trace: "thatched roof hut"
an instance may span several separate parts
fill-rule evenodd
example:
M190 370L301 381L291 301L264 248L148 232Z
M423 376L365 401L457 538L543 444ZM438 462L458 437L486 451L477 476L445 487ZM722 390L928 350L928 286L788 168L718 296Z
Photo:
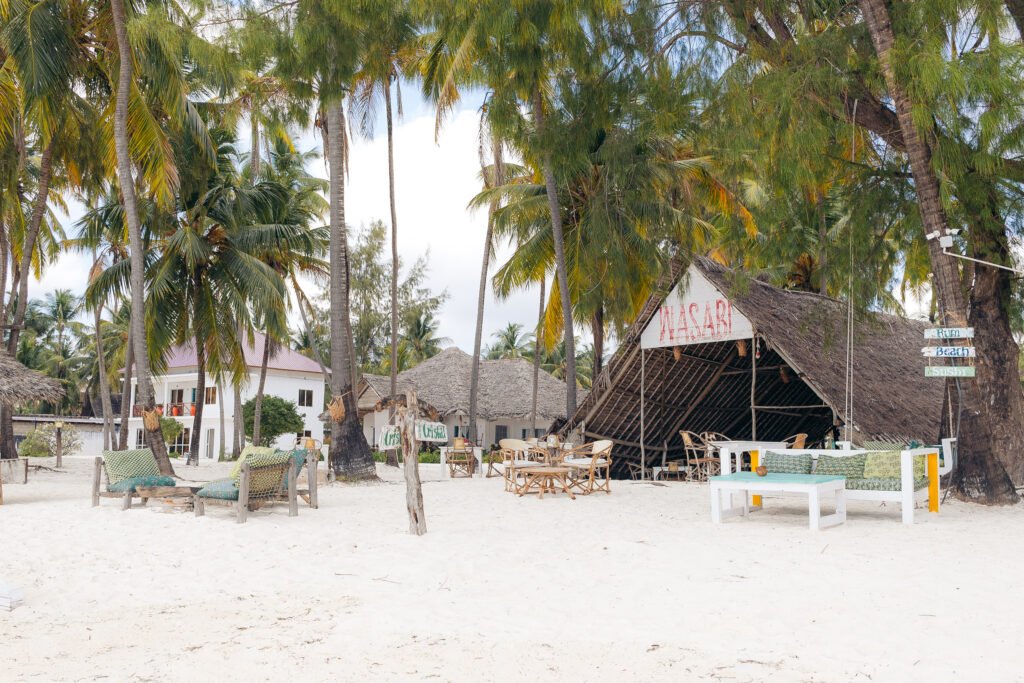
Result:
M781 440L795 433L808 433L810 443L823 439L835 423L852 426L853 441L931 439L940 437L944 382L924 377L925 360L920 353L926 323L877 313L855 319L852 349L852 407L847 402L847 303L815 294L781 289L755 279L746 278L702 257L686 270L676 263L664 289L649 300L563 433L583 428L588 438L612 438L619 458L639 459L642 439L648 463L682 456L681 429L695 432L716 431L738 439ZM705 296L717 297L704 305L685 298L702 288ZM644 396L644 426L641 430L641 388Z
M419 399L433 407L442 418L454 415L468 416L472 365L472 357L456 347L452 347L398 375L398 391L401 396L407 388L415 388ZM527 420L531 417L533 369L532 361L524 359L481 360L479 385L478 414L480 419L491 421L505 419ZM547 424L565 417L566 383L541 370L538 383L538 401L537 414L538 424ZM368 374L363 376L359 394L359 411L364 413L375 408L376 404L390 394L390 377Z
M43 374L28 368L13 358L5 352L0 351L0 403L11 405L36 401L47 401L54 402L58 400L64 395L64 391L59 382Z

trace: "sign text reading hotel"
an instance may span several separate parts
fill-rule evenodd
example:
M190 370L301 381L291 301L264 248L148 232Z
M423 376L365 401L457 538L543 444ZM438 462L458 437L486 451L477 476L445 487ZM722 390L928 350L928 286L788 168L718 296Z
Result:
M660 331L660 343L670 342L687 343L720 341L730 339L733 332L733 310L730 300L723 298L700 302L683 302L679 305L664 305L659 309Z

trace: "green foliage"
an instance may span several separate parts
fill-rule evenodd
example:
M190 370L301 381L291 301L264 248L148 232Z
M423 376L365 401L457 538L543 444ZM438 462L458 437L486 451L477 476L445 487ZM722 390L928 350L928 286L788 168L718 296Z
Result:
M182 423L170 417L160 416L160 428L165 443L171 444L182 434L184 427Z
M419 453L419 462L422 464L440 464L440 452L436 450L424 450ZM386 463L386 454L379 451L374 451L372 455L375 462ZM399 460L401 463L401 453L399 456Z
M261 437L262 443L257 445L270 446L281 434L298 434L304 430L304 421L298 412L294 403L276 396L264 395L261 412ZM254 426L255 406L255 399L251 399L243 404L243 415L246 437L252 438Z
M56 427L52 424L46 424L31 431L19 445L18 450L19 455L26 457L52 457L56 455ZM61 430L62 455L73 455L81 450L82 442L77 430L72 426L66 423Z

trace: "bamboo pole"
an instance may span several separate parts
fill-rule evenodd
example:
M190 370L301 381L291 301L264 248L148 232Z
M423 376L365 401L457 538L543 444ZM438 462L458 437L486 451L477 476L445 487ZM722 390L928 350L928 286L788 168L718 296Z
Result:
M640 445L641 455L641 480L646 479L646 459L645 438L645 361L646 355L645 350L641 348L641 389L640 393L641 425Z
M757 440L757 430L756 419L757 415L756 396L757 362L758 341L756 327L752 338L751 361L752 365L751 376L751 390L750 395L752 424L751 429L752 440Z

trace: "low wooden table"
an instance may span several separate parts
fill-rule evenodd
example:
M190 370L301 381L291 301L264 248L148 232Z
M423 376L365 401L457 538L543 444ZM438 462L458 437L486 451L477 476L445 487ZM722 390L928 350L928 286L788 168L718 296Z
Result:
M164 499L166 503L175 504L180 504L173 499L185 498L187 507L191 509L193 495L203 487L199 486L152 486L150 487L136 487L136 495L142 499L144 503L149 499Z
M762 508L750 505L750 496L754 494L778 492L807 494L808 500L810 530L815 530L844 523L846 518L846 501L845 478L841 476L770 473L762 477L752 472L737 472L730 474L710 477L711 513L713 523L721 523L725 518L736 515L747 516L752 509L757 510ZM820 507L822 494L834 494L836 512L822 517ZM743 492L743 504L737 508L732 507L732 492ZM724 493L728 503L723 509L722 500Z
M522 468L517 471L522 472L526 478L526 482L518 493L520 497L534 488L538 490L539 498L543 498L545 492L557 492L559 489L574 500L575 496L570 489L567 477L571 471L570 467L558 466L539 466Z

